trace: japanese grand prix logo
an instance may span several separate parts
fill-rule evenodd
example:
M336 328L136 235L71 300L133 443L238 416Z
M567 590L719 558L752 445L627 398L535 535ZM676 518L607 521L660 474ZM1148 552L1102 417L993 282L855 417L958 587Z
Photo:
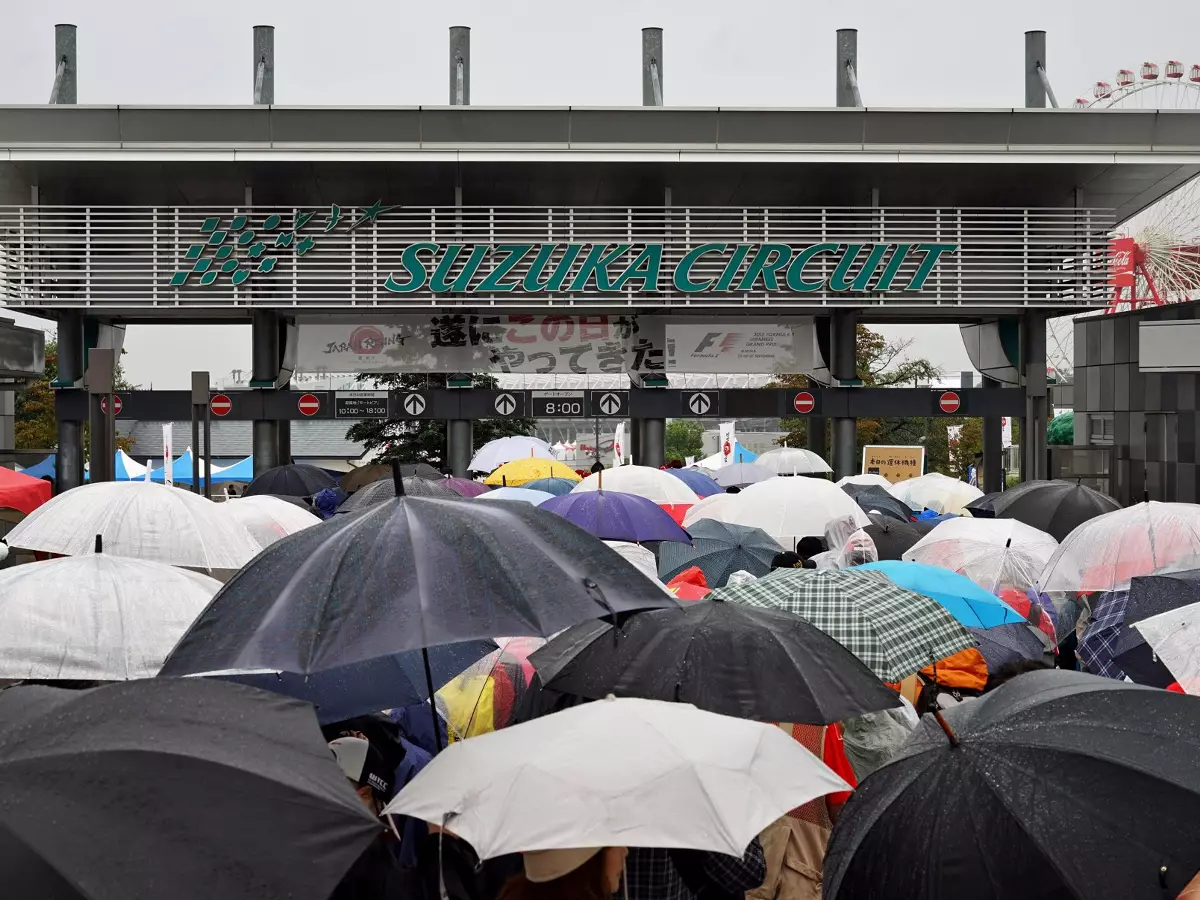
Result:
M350 349L357 355L373 355L381 352L385 343L385 337L379 328L368 325L357 327L352 333L349 340Z

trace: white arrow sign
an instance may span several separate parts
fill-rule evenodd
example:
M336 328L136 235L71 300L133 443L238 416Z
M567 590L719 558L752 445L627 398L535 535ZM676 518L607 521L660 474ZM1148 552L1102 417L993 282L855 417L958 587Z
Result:
M608 415L615 415L620 409L622 404L619 395L612 393L605 393L600 397L599 406L601 411Z
M695 393L688 399L688 407L695 415L702 415L708 412L711 404L707 394L703 393Z
M510 415L516 408L516 401L513 395L508 393L502 393L496 397L494 404L495 411L502 415Z
M426 402L422 395L414 393L406 395L403 403L403 407L408 414L414 416L420 416L425 410L426 406Z

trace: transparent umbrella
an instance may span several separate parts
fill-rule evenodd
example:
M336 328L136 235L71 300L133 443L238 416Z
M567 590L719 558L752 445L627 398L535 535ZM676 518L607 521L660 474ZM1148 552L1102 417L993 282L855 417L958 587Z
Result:
M914 510L931 509L940 514L962 514L969 503L983 496L980 490L962 481L937 473L931 473L905 481L892 486L891 493L905 502Z
M942 522L904 553L901 558L956 571L993 594L1007 587L1023 590L1033 586L1059 544L1050 535L1012 519L977 519L962 517Z
M1039 579L1040 588L1047 592L1102 592L1128 589L1132 577L1167 571L1176 571L1200 567L1200 505L1151 501L1102 515L1085 522L1070 533L1047 563Z
M770 470L773 474L790 476L828 473L832 471L827 462L820 455L806 449L784 447L769 451L759 456L754 464Z
M808 536L823 536L829 522L840 517L850 517L859 528L871 523L867 515L846 493L829 481L807 478L781 478L750 485L734 497L733 501L721 510L720 519L729 523L760 528L787 549L792 548L799 539Z
M321 519L302 508L279 498L268 495L258 495L229 500L218 505L218 509L244 525L254 538L264 547L288 535L320 523Z

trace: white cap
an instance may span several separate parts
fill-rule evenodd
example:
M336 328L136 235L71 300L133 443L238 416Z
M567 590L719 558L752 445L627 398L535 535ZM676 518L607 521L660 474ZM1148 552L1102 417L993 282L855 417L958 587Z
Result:
M370 746L367 740L356 737L341 737L329 742L329 746L345 776L356 784L360 783Z
M556 849L524 852L523 856L525 876L530 882L539 883L549 882L567 875L586 863L600 851L599 847L586 848Z

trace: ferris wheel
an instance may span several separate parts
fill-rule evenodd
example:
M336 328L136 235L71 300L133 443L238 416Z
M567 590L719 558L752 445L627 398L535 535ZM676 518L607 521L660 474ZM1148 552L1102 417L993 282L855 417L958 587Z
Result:
M1110 245L1110 276L1114 290L1107 310L1083 315L1095 315L1200 298L1200 179L1192 179L1116 227ZM1074 108L1153 109L1200 110L1200 64L1187 65L1171 59L1163 65L1145 61L1138 70L1119 68L1113 81L1097 81L1088 96L1076 98ZM1066 375L1073 369L1073 317L1050 319L1047 337L1047 365Z

